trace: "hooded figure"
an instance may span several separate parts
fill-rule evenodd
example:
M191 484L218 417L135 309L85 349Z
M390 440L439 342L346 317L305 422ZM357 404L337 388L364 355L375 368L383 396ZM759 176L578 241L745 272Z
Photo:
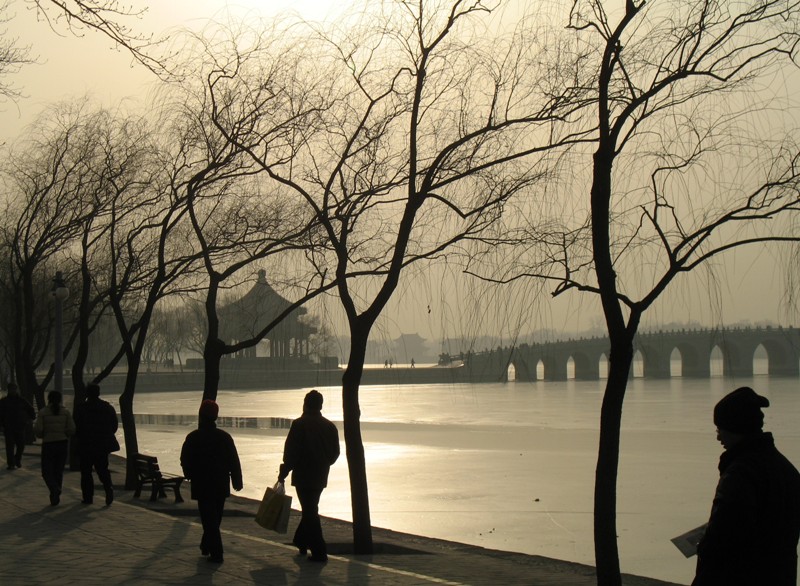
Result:
M323 396L317 390L312 390L305 396L302 416L292 422L285 443L283 462L280 467L278 481L283 483L288 474L292 473L291 484L295 487L302 511L301 520L294 535L293 544L299 549L300 555L305 555L310 548L312 554L308 560L322 562L327 561L327 548L323 537L319 512L319 503L322 491L326 487L330 467L337 459L340 453L339 439L337 427L322 415Z
M725 397L714 407L714 419L719 440L725 449L719 461L720 477L706 531L698 546L697 572L692 586L796 586L798 538L800 534L800 473L776 448L772 434L762 431L764 416L762 409L769 406L769 400L748 387L740 387Z
M202 555L208 556L208 562L223 563L223 547L220 528L226 498L230 495L230 484L237 492L243 488L242 473L238 453L232 438L227 432L217 428L216 424L219 408L214 401L204 400L200 407L198 429L188 434L182 448L180 461L185 477L190 480L191 498L197 501L203 532L200 548Z

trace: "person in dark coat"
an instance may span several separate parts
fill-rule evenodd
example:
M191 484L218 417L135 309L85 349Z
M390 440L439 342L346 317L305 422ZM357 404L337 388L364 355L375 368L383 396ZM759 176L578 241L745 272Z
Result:
M288 474L292 472L291 484L295 487L297 495L301 505L302 515L293 539L293 544L299 549L300 555L304 555L311 549L310 561L327 562L327 550L323 535L319 513L319 503L321 494L327 483L330 467L337 459L340 453L339 437L337 427L322 415L323 396L317 390L312 390L305 397L302 416L292 422L285 443L283 461L280 468L278 481L283 483Z
M798 539L800 535L800 473L776 448L772 434L762 431L764 415L761 409L769 406L769 401L748 387L741 387L723 398L714 408L714 421L717 427L718 439L725 449L719 461L720 476L707 528L698 546L697 572L692 586L796 586Z
M219 410L217 403L210 400L204 400L200 406L198 429L188 434L182 448L180 460L184 475L190 482L192 499L197 500L203 531L200 547L202 555L208 556L208 562L223 563L223 547L220 528L226 498L230 495L230 484L237 492L243 488L242 472L237 450L232 437L224 431L217 428L215 423Z
M7 462L7 469L12 470L20 468L25 445L25 431L29 421L35 420L36 412L29 402L21 396L15 383L9 383L7 389L7 396L0 400L0 420L4 433Z
M86 388L86 401L76 409L75 418L80 463L82 500L83 504L92 504L94 491L93 467L104 488L106 505L110 506L114 498L114 491L109 469L109 454L119 450L120 446L115 435L118 428L118 418L113 406L100 398L100 386L90 383Z

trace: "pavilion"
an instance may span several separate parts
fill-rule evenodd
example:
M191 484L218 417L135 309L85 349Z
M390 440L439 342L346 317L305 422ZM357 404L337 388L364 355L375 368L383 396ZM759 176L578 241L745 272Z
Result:
M291 302L281 296L266 281L266 271L260 270L255 284L246 294L219 309L220 329L220 338L230 344L253 337L290 306ZM307 314L306 308L300 307L291 312L264 337L268 347L266 357L284 363L288 359L308 359L310 351L310 337L317 332L317 328L301 319ZM237 354L235 358L256 358L256 346L252 346Z

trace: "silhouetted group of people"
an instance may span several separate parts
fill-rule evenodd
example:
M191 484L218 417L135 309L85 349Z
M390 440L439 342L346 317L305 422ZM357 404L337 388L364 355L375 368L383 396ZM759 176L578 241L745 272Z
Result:
M283 461L279 469L278 481L282 484L290 473L301 507L301 520L294 535L293 542L299 553L314 562L326 562L328 558L319 515L319 503L322 491L327 485L330 467L338 458L340 451L338 431L335 425L322 415L323 397L318 391L312 390L305 396L302 416L292 422L285 443ZM226 498L230 495L230 486L237 492L243 488L242 471L235 443L230 435L216 426L219 409L215 401L203 400L198 413L198 429L187 435L181 451L181 464L184 475L191 482L191 498L197 501L203 532L200 547L201 552L211 563L221 563L225 560L220 528Z
M741 387L724 397L714 408L713 419L724 451L719 462L720 477L712 505L709 521L697 547L698 561L693 586L797 586L797 542L800 537L800 474L790 461L776 449L773 434L763 431L764 409L770 401L748 387ZM120 448L116 440L117 418L112 406L99 398L99 386L88 385L86 401L77 410L74 418L62 404L61 393L49 392L47 405L35 417L35 433L42 438L41 472L49 490L51 505L58 505L69 437L76 433L80 442L82 502L92 503L94 487L91 470L95 469L104 488L107 506L113 501L113 488L108 470L108 454ZM293 421L286 439L277 481L283 483L290 473L303 512L292 542L310 561L327 562L327 552L319 515L320 496L327 484L330 467L340 455L338 428L322 415L323 396L314 389L305 396L302 416ZM230 435L216 426L219 408L215 401L205 400L200 405L198 429L188 434L181 450L181 467L191 483L191 498L197 501L203 529L200 551L210 562L223 563L223 547L220 529L225 501L232 485L237 492L243 488L242 471L235 443ZM24 445L24 424L35 416L34 410L18 393L15 385L9 385L8 395L0 401L0 418L5 434L8 469L20 468Z
M63 398L61 392L53 391L48 393L46 406L37 413L28 401L21 397L16 384L10 383L7 388L7 394L0 402L0 423L3 427L6 446L7 470L13 470L21 467L28 425L34 420L33 433L42 440L41 451L41 473L49 492L50 503L53 507L59 504L62 491L63 474L69 453L69 441L73 436L77 439L80 462L82 498L84 504L92 504L94 489L93 470L95 470L104 488L106 505L113 503L114 491L108 467L109 454L120 449L115 435L118 428L117 413L110 404L100 398L100 387L95 384L87 385L85 402L78 406L74 415L62 404Z
M62 394L56 390L48 393L46 406L38 412L19 394L17 386L12 383L7 386L7 395L0 400L0 421L5 437L7 469L14 470L21 467L26 440L26 431L32 420L34 434L41 439L41 474L49 491L50 505L60 504L64 471L69 453L69 440L77 439L80 462L82 503L92 505L94 497L94 470L104 489L106 506L114 501L114 490L109 469L109 455L121 448L116 438L118 419L114 407L100 398L100 387L94 383L86 386L86 400L77 407L74 416L63 404ZM305 397L302 416L293 421L287 436L278 481L282 484L290 473L301 505L302 515L293 540L300 554L305 555L310 551L309 561L327 562L327 553L319 515L319 500L327 482L330 467L338 458L340 451L338 431L335 425L322 415L323 396L313 389ZM243 488L242 469L232 436L216 426L219 410L217 403L211 400L203 400L198 413L198 428L187 435L181 450L180 461L185 477L190 480L191 498L197 501L203 532L199 550L210 562L219 563L224 561L220 527L225 503L232 485L236 492Z

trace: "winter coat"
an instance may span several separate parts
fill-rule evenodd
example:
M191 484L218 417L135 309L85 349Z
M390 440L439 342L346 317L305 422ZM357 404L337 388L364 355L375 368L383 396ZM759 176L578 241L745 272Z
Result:
M800 534L800 473L775 447L772 433L761 433L745 439L723 453L719 464L720 476L707 529L698 546L697 574L692 586L796 586L798 538Z
M9 432L18 432L24 430L27 421L32 420L36 417L36 412L29 402L18 394L9 394L0 400L0 427Z
M72 416L68 409L60 405L57 415L53 410L51 405L48 405L39 411L37 418L34 424L34 431L37 437L42 438L42 443L47 443L59 441L65 441L75 433L75 424Z
M283 479L292 471L291 485L312 489L324 489L327 485L330 467L338 458L340 451L338 431L335 425L317 411L304 412L300 418L293 421L285 442L283 461L278 478Z
M121 448L115 436L118 427L118 421L116 411L111 404L98 398L90 398L77 408L74 418L76 425L76 435L79 440L79 445L82 452L105 454L117 451Z
M241 465L233 439L228 433L217 428L214 422L201 420L198 429L188 434L182 447L180 460L184 475L191 481L191 498L195 500L225 498L230 495L230 483L237 490L241 490L243 485Z

